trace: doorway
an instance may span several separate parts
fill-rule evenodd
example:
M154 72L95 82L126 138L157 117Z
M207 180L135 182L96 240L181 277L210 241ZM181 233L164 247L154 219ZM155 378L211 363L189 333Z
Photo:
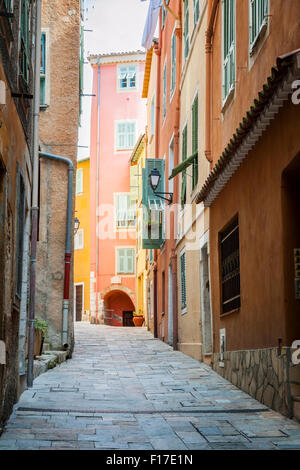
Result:
M212 317L211 313L210 292L209 265L208 238L208 232L202 238L202 245L200 241L200 283L201 301L202 323L202 345L203 355L208 355L212 354Z
M172 346L173 346L173 292L172 271L172 267L170 263L168 270L168 344Z
M133 311L123 311L123 326L126 327L134 327L133 318Z
M81 283L79 284L75 284L75 296L74 294L75 300L74 298L75 304L75 321L82 321L83 307L84 286L84 285L85 284Z

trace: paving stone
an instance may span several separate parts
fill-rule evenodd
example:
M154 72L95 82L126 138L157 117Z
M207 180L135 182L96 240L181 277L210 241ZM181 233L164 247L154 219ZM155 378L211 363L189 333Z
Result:
M35 379L33 388L23 393L0 439L0 449L65 449L82 450L86 449L131 450L190 450L288 449L300 449L300 425L272 411L263 412L250 412L255 408L263 406L214 372L208 366L189 357L154 338L145 328L118 328L82 323L75 323L76 341L73 358ZM239 413L227 412L232 408ZM29 408L24 412L20 408Z

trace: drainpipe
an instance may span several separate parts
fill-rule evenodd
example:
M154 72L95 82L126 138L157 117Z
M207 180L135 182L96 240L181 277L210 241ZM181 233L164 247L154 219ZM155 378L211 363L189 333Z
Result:
M174 161L177 165L179 161L179 139L180 117L180 100L181 94L180 87L182 52L182 27L180 17L181 19L181 1L179 4L179 17L172 15L176 18L177 22L175 33L178 41L178 53L176 62L177 66L176 75L177 100L176 105L176 117L174 129ZM172 293L173 315L173 349L178 350L178 306L177 271L177 255L176 251L175 226L175 219L174 217L173 236L171 250L172 281ZM176 203L178 196L178 178L174 183L174 200Z
M34 89L33 112L33 165L32 188L31 213L31 244L30 263L29 312L28 351L27 385L30 389L33 384L34 372L33 368L34 364L34 330L35 308L36 276L37 235L38 229L38 210L39 168L39 157L38 153L39 143L39 123L40 101L40 71L41 49L41 20L42 0L36 0L35 13L35 35L34 58Z
M160 111L160 81L161 59L161 15L160 13L159 22L159 42L158 46L154 46L154 51L157 56L157 67L156 90L156 111L155 134L155 158L159 158L159 135ZM154 278L154 337L157 338L158 336L158 310L157 287L157 266L158 254L156 248L154 251L154 266L153 270Z
M67 210L66 235L65 261L64 280L64 288L63 311L62 313L63 317L62 340L63 347L66 349L68 348L68 316L69 310L70 288L70 278L71 256L71 239L73 227L72 213L73 191L73 177L74 169L73 162L69 159L64 157L42 152L38 152L40 157L62 162L68 165L68 187Z
M212 100L212 48L212 39L214 31L214 26L218 4L219 4L219 0L208 0L208 27L205 34L206 38L205 42L206 62L206 109L205 132L205 156L210 164L210 169L211 169L213 160L212 159L211 131Z
M98 55L98 68L97 101L97 167L96 198L96 292L95 296L96 306L96 324L100 323L99 322L99 304L98 300L99 284L99 239L97 235L98 212L99 202L99 186L100 164L100 147L99 149L100 143L100 58Z

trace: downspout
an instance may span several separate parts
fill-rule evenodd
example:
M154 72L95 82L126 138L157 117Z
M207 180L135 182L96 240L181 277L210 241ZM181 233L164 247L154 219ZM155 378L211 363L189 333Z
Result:
M177 65L176 76L177 99L176 104L176 119L174 129L174 163L178 164L179 160L179 139L180 117L180 102L181 98L180 83L181 74L182 54L182 25L180 20L181 16L181 1L179 4L179 18L177 17L178 22L176 28L175 33L178 40L178 56L179 60L176 60ZM173 349L178 350L178 306L177 271L177 258L175 234L175 217L174 220L171 253L172 279L172 293L173 315ZM176 202L178 198L178 177L174 183L174 202Z
M67 349L68 347L68 316L69 310L70 288L70 278L71 256L71 241L73 225L72 214L73 190L73 177L74 169L73 162L68 158L47 153L39 152L39 156L42 158L47 158L52 160L59 161L68 165L68 187L67 210L66 235L65 260L64 262L65 266L64 273L64 287L63 310L62 314L63 318L62 337L62 343L64 348Z
M213 160L212 159L211 129L212 103L212 48L212 39L214 31L214 26L217 9L220 0L208 0L208 26L205 35L206 39L205 42L206 64L206 109L205 132L205 156L210 164L210 169L211 169Z
M100 164L100 147L99 149L100 143L100 58L99 55L97 60L98 68L98 72L97 95L97 168L96 197L96 257L96 291L95 295L96 307L96 324L100 323L98 318L99 312L98 291L99 293L99 239L97 233L98 216L99 198L99 186Z
M39 175L39 157L38 153L39 145L39 124L40 102L40 71L41 49L41 20L42 0L36 0L35 19L35 35L34 58L34 89L33 112L33 165L32 188L31 213L31 242L30 263L29 312L28 351L27 385L30 389L33 386L34 372L33 368L34 364L34 325L36 302L35 303L36 283L36 265L38 229L38 214L39 210L38 205Z

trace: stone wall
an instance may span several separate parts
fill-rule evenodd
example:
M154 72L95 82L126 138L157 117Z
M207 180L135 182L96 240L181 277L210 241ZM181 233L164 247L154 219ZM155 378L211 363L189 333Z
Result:
M225 352L223 361L220 361L220 354L216 352L213 356L213 362L212 366L215 371L244 391L265 405L286 416L292 417L293 413L293 401L292 397L295 396L300 385L300 365L293 365L291 362L291 348L268 348L268 349L236 351Z

